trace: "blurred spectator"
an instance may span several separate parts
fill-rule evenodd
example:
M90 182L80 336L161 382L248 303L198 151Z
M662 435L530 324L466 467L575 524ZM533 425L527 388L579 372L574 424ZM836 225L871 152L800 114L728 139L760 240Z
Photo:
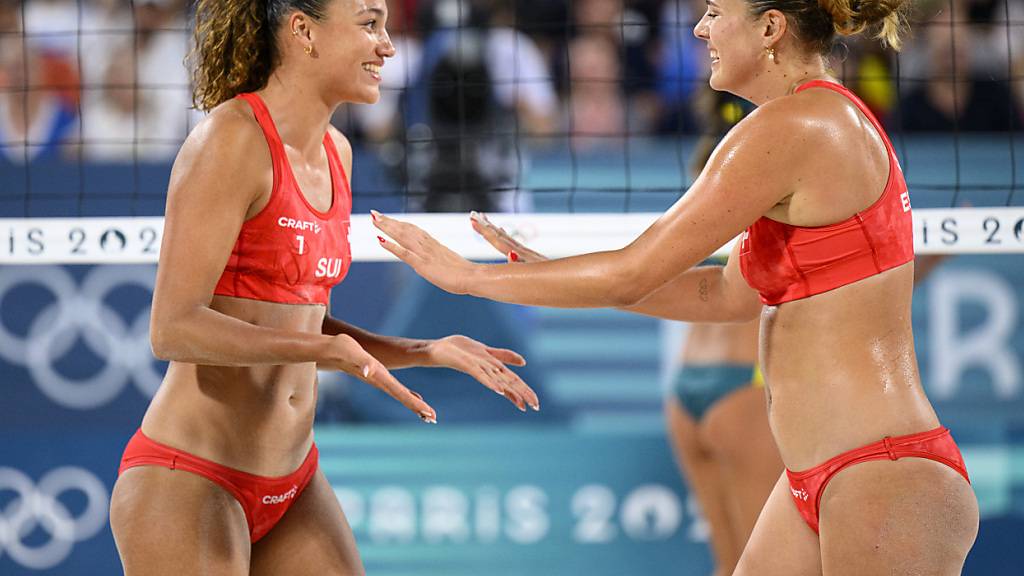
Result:
M1006 56L993 56L987 53L974 53L983 42L983 37L988 31L988 25L968 25L970 3L965 0L945 1L930 5L930 17L918 26L919 43L915 48L921 61L919 72L915 72L905 81L912 86L900 104L900 121L902 129L910 131L1004 131L1016 129L1020 122L1018 107L1012 95L1010 84L1005 73L998 77L976 64L986 58L1002 58L1006 67Z
M581 51L572 47L576 39L585 36L589 38L602 37L610 43L610 53L605 47L589 41L582 43L602 51L596 59L605 60L609 54L615 57L619 89L624 93L623 103L625 108L623 133L650 133L658 122L661 108L656 90L655 62L657 57L655 29L651 21L658 15L660 2L649 0L576 0L569 5L573 11L573 39L567 48L569 80L576 78L575 70L582 65L572 59ZM574 84L565 95L572 100L576 97L576 87ZM570 107L576 106L570 102Z
M657 130L663 133L700 132L698 115L694 112L693 100L707 82L709 56L705 44L693 36L693 28L706 8L705 0L665 0L660 18L661 44L656 66L657 88L662 107Z
M21 2L0 4L0 157L17 164L40 159L51 159L70 154L70 146L77 131L78 90L79 80L75 66L54 40L58 35L26 35L23 30L23 22L31 21L28 7L23 13ZM36 9L51 9L53 2L39 2Z
M121 161L164 161L172 158L197 118L197 112L191 112L191 92L184 62L190 43L183 0L135 0L130 8L120 3L97 9L97 29L90 31L89 63L86 67L87 86L83 94L83 136L85 157L96 160Z
M518 190L528 159L527 143L531 134L546 134L554 126L558 108L551 75L541 53L530 37L510 27L511 14L489 0L440 0L426 7L435 28L424 41L419 70L407 100L409 187L412 194L424 198L421 208L428 211L521 211L530 209L529 197Z
M621 139L625 131L624 97L619 86L620 66L615 47L607 36L591 33L576 37L568 47L572 87L569 100L570 127L573 146L585 148L608 142L609 138Z
M972 36L972 67L978 76L1001 81L1010 81L1019 113L1024 113L1024 3L1020 0L969 0L966 17L972 24L975 32Z

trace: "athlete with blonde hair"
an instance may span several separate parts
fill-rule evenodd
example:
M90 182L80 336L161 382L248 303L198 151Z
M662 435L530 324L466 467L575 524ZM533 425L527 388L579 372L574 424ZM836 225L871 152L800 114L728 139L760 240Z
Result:
M912 334L913 236L909 194L892 143L865 104L829 74L826 58L836 34L856 34L869 29L892 48L899 48L905 0L710 0L693 33L708 45L712 88L731 92L759 106L727 134L690 190L640 237L623 249L526 264L483 265L466 261L415 226L375 213L375 224L392 239L381 244L430 281L451 292L522 304L567 307L627 307L654 315L690 321L744 321L761 314L761 365L766 378L770 425L786 469L770 493L734 575L958 575L978 530L978 507L959 449L938 419L921 386ZM725 267L693 267L724 244L742 233Z

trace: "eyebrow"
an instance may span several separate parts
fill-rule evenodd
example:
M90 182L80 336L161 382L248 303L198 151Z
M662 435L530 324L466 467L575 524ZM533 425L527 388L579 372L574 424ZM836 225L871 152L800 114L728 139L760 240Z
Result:
M715 0L706 0L706 4L709 6L712 6L717 8L719 7L716 2L713 1Z
M357 13L357 17L358 16L362 15L368 12L373 13L379 17L384 17L384 12L381 8L371 7L369 8L365 8Z

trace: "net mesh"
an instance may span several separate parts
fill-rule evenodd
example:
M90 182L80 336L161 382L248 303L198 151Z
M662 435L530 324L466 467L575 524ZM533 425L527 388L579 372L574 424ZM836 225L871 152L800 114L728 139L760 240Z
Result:
M563 214L557 246L568 235L580 249L608 247L591 231L601 224L634 235L687 190L702 135L721 133L750 110L742 101L710 95L707 50L691 31L705 4L688 0L594 0L489 2L485 0L391 1L388 27L399 52L385 67L380 103L342 106L332 121L354 142L354 212L361 223L369 207L391 212L434 213L497 212L526 239L537 237L538 214ZM121 247L113 238L145 247L154 229L158 240L170 166L179 145L203 115L192 109L188 74L182 63L190 47L190 3L183 0L112 2L101 0L0 1L0 214L7 226L5 261L75 260L91 242L94 262L129 251L135 261L155 258L154 253ZM1017 250L1021 241L1020 125L1024 108L1024 4L1002 0L932 0L917 3L910 21L913 32L901 53L886 51L874 39L844 39L831 56L835 73L867 102L892 135L918 210L919 251ZM928 226L938 226L932 238L940 238L943 224L956 230L957 242L927 245ZM469 232L454 240L463 252L472 252L475 240ZM370 242L356 258L385 258ZM592 214L637 215L608 223ZM454 217L422 221L468 227ZM157 220L131 221L124 217L153 217Z

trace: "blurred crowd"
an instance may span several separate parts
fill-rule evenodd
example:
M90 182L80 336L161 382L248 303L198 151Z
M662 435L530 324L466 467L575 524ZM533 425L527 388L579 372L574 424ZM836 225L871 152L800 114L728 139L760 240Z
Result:
M385 162L405 166L410 188L433 189L457 175L460 190L472 189L480 177L492 188L513 187L528 155L552 140L568 138L575 151L598 147L625 136L695 134L706 130L708 113L699 103L706 91L709 58L704 44L693 37L691 28L707 7L703 0L391 0L388 26L399 53L384 67L382 99L377 105L343 107L334 120L353 140L374 144ZM191 43L188 22L191 0L0 0L0 162L22 163L60 156L99 162L166 162L202 115L193 109L185 62ZM1017 0L920 0L912 16L912 32L899 59L869 39L843 40L833 55L835 71L896 131L1006 131L1018 129L1024 109L1024 2ZM429 209L460 209L465 196L438 194ZM735 114L735 106L710 113Z

